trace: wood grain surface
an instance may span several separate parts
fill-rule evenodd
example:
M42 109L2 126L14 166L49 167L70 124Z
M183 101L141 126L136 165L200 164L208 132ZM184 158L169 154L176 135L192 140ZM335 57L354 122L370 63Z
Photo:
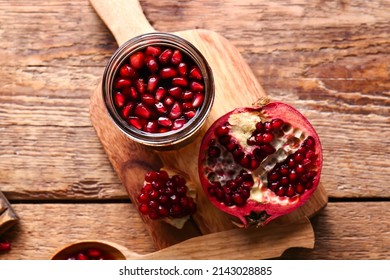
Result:
M390 1L341 0L213 1L162 1L140 0L143 10L155 29L167 32L200 28L216 31L229 40L239 50L267 94L273 99L288 102L307 115L319 133L324 149L324 165L322 181L330 197L330 203L315 221L316 244L314 250L289 250L282 258L325 259L371 259L390 258L389 214L390 146ZM12 241L13 248L10 252L0 255L0 259L45 259L51 251L69 241L94 236L118 240L141 251L150 252L154 250L141 222L129 208L127 194L112 168L91 124L88 111L89 97L101 78L106 63L117 47L114 38L86 0L65 0L32 2L11 0L0 0L0 189L8 198L21 219L18 225L4 235ZM96 209L111 208L99 216ZM45 218L41 214L49 211Z

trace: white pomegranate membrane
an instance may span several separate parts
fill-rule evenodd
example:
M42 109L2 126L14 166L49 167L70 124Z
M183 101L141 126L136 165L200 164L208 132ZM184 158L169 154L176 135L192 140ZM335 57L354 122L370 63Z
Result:
M185 223L196 210L196 205L194 201L195 195L193 186L183 176L164 170L160 170L159 172L151 171L147 173L146 172L144 185L141 190L137 198L139 212L153 220L157 220L161 219L179 229L183 227Z
M211 202L218 208L237 218L242 226L246 227L251 224L264 225L277 217L290 213L305 203L314 192L319 182L322 165L322 151L320 141L314 129L304 116L291 106L280 102L273 102L262 107L252 108L240 108L228 113L217 120L206 133L202 141L199 158L199 174L203 189Z
M203 74L192 58L181 50L169 46L159 45L150 45L130 55L118 68L112 88L113 99L117 112L125 121L136 129L151 133L162 133L180 129L190 120L195 117L197 111L202 105L204 101L204 92L205 88Z

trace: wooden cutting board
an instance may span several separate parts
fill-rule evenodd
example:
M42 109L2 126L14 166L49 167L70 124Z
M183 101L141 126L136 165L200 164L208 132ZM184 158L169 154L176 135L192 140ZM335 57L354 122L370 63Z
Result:
M101 83L91 95L90 112L92 123L113 167L127 191L132 202L136 206L136 197L143 184L145 172L152 170L158 170L162 167L179 170L187 174L198 189L197 194L197 211L192 220L186 223L183 229L179 230L163 222L153 221L146 217L141 217L154 241L156 249L162 249L185 240L196 237L200 241L202 236L212 233L224 232L235 228L228 216L217 209L209 203L201 188L197 172L197 158L201 140L208 127L220 116L233 109L239 107L249 106L265 94L251 70L238 51L229 41L213 31L197 29L175 32L175 34L189 41L198 48L205 57L213 71L215 86L215 99L213 108L202 130L195 141L179 150L171 151L155 151L140 145L129 139L118 130L109 117L102 100ZM156 32L145 17L138 0L90 0L92 5L113 34L119 46L135 36L151 32ZM321 184L312 198L300 209L274 222L288 229L288 223L299 227L305 217L311 217L327 204L327 195ZM287 248L291 247L294 242L286 229L286 235L281 237L280 241ZM313 242L314 234L306 235L310 247ZM220 248L227 245L221 239ZM267 230L267 234L272 234L272 228ZM254 244L247 243L248 248ZM259 232L265 229L258 228ZM258 246L265 247L263 243Z

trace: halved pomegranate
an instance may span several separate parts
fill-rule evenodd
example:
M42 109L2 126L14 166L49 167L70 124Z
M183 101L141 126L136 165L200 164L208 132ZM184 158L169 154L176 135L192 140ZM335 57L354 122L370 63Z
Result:
M199 175L202 186L208 198L216 207L238 219L233 219L237 225L246 227L251 224L264 225L276 218L291 212L304 204L314 192L319 182L322 165L322 150L319 138L313 127L303 115L291 106L280 102L274 102L253 107L235 109L216 120L206 133L202 141L199 156Z
M179 229L183 227L185 223L196 210L196 205L194 200L196 196L194 188L189 180L186 180L184 175L169 170L160 170L159 172L151 171L146 174L144 184L137 198L139 212L153 220L161 219Z

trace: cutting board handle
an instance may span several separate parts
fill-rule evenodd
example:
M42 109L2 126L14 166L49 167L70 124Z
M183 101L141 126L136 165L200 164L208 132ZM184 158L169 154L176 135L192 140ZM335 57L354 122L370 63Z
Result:
M155 32L155 29L150 24L144 14L141 6L138 0L89 0L89 1L96 11L96 12L108 27L114 36L119 46L128 40L136 36L146 33Z

